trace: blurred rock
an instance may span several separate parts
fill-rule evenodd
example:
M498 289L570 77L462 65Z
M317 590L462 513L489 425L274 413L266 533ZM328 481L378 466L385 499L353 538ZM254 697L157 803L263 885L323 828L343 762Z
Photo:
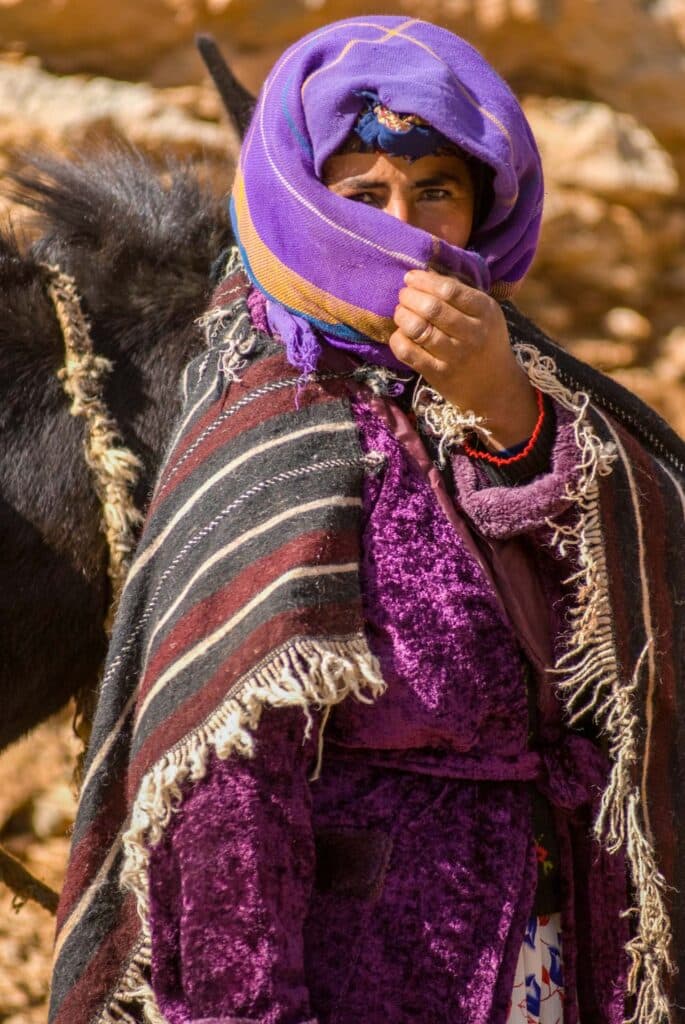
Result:
M649 236L637 215L627 208L619 207L589 193L568 189L550 190L547 195L541 240L533 271L535 279L545 281L550 290L570 301L573 296L575 320L604 313L608 305L642 302L648 294L652 281L652 263L648 256L656 241L656 236Z
M5 48L37 54L56 71L66 72L84 69L124 77L128 74L142 75L151 58L176 47L192 35L192 26L195 4L179 0L147 0L143 3L124 0L109 5L93 0L3 0L0 6L0 38Z
M662 381L674 383L676 382L685 381L685 326L680 326L673 329L661 344L658 355L652 366L653 373Z
M30 736L18 742L5 751L0 759L0 839L36 876L57 890L61 889L69 848L68 834L75 809L75 796L71 782L78 746L71 727L72 711L68 710L46 722ZM54 918L44 909L33 903L26 903L16 914L12 909L12 893L0 883L0 1020L5 1024L44 1024L47 1016L46 1002L54 934ZM24 831L14 831L13 823Z
M571 330L597 333L609 308L626 306L662 329L674 326L658 312L666 296L672 294L674 310L681 304L677 288L685 266L685 232L675 224L677 217L667 202L635 208L612 202L592 193L568 188L556 188L552 185L547 193L540 245L530 276L520 293L527 303L530 292L535 316L541 315L547 305L568 304ZM633 317L634 330L638 323Z
M605 316L603 322L606 329L614 338L628 342L633 341L638 342L648 340L652 333L652 327L648 319L633 309L625 307L614 307Z
M573 355L603 371L611 371L621 368L628 367L634 362L636 353L634 346L626 342L620 342L608 340L602 338L584 339L571 340L567 346L569 350Z
M546 202L539 252L521 297L528 309L550 329L574 336L593 335L602 327L613 337L627 341L646 341L653 335L653 323L660 322L659 301L668 291L674 295L685 266L685 229L675 195L679 184L670 156L633 117L616 113L604 105L556 98L529 97L524 104L541 148L546 177ZM567 303L569 323L556 312L548 319L546 309L555 310ZM612 366L611 360L602 359L602 366Z
M656 0L652 5L652 16L674 30L682 46L685 48L685 0Z
M72 775L79 746L71 728L71 715L68 710L44 723L39 730L9 747L0 758L0 841L5 842L7 825L14 820L23 828L32 829L31 812L23 809L33 807L36 801L50 794L59 793L58 802L63 806L71 800L72 810L74 805L74 797L71 788ZM13 834L19 829L12 828Z
M122 83L103 78L87 79L81 76L57 77L27 63L0 62L0 149L41 146L60 149L77 147L95 139L104 137L126 139L148 152L164 150L180 157L200 156L226 160L229 153L235 151L236 141L229 126L204 120L188 111L194 101L201 105L201 93L191 97L191 90L172 90L170 97L146 84Z
M173 159L193 161L201 167L204 176L214 181L219 192L225 192L229 187L239 142L223 114L220 100L213 86L207 85L156 89L146 83L126 83L104 78L88 78L79 75L59 77L40 69L34 61L0 61L0 176L21 158L21 152L39 149L67 154L101 145L134 145L147 155L166 161ZM19 216L3 191L0 179L0 218L10 212L14 220Z
M676 195L679 186L678 176L669 155L657 142L652 133L639 124L631 115L618 113L604 104L568 100L556 97L546 98L534 97L525 102L525 110L539 145L548 182L553 186L578 189L602 196L612 201L637 206L649 204L656 199Z
M73 821L76 809L76 800L73 786L63 782L52 787L47 791L38 794L32 802L31 824L33 834L39 839L46 839L66 835Z

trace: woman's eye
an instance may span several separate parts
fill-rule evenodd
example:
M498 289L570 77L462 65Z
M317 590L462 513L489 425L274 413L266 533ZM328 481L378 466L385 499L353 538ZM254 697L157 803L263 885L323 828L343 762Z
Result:
M448 199L452 197L452 195L449 190L442 188L431 188L423 190L422 194L422 198L431 201L436 201Z
M356 192L347 195L346 198L352 199L353 201L362 203L368 205L379 205L379 199L373 192Z

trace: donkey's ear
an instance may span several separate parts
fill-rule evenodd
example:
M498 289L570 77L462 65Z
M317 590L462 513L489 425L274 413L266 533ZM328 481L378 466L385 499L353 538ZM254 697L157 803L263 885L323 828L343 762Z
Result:
M256 102L256 97L251 93L237 80L223 56L213 36L203 33L195 36L196 45L219 93L226 111L241 139L244 137L248 125Z

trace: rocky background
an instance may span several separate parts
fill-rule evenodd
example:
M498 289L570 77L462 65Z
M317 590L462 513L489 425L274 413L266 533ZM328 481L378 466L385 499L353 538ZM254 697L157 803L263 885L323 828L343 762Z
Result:
M192 44L196 31L212 31L241 80L254 90L281 49L304 32L336 18L375 11L430 18L471 39L521 96L542 150L547 179L546 214L539 257L518 299L523 309L577 354L616 376L657 408L683 434L685 428L685 0L398 0L394 4L348 0L137 0L0 0L0 213L21 222L22 214L2 198L2 176L21 150L38 146L66 153L106 138L131 141L152 155L172 154L200 161L221 191L229 187L236 142ZM74 805L69 785L74 753L67 714L0 758L0 837L52 885L59 886L67 846L66 833ZM52 923L46 912L27 905L15 916L9 895L0 886L0 1023L35 1024L43 1021Z

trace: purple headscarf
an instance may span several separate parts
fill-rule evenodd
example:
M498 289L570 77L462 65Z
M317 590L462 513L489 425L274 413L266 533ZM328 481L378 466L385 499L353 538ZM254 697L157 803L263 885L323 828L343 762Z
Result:
M234 227L248 273L257 287L268 296L269 319L303 368L314 368L317 345L315 329L331 342L352 347L378 362L393 365L397 362L384 344L394 329L392 316L405 273L410 269L431 267L457 276L499 298L510 294L526 273L536 250L543 202L542 172L538 152L526 118L511 90L474 48L448 31L419 20L377 16L340 21L313 32L284 52L264 84L242 149L231 204ZM461 249L374 208L334 194L321 181L324 162L342 146L367 106L370 92L392 111L416 114L463 151L493 170L493 202L485 219L475 227L467 249Z

